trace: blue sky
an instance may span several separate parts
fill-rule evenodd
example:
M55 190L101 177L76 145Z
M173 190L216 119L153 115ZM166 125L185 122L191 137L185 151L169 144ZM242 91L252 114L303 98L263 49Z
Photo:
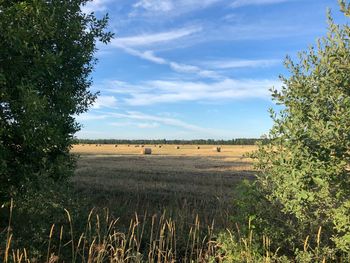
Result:
M98 17L108 12L110 17L110 30L117 35L108 46L98 44L99 50L96 55L99 61L92 76L94 82L92 91L100 91L100 96L93 107L86 113L76 117L83 127L77 135L78 138L158 139L195 139L199 138L228 139L242 137L259 137L270 129L272 125L268 112L269 107L275 107L270 98L269 88L282 86L277 77L281 74L288 75L282 63L286 55L295 58L298 52L315 43L316 39L326 33L326 8L330 7L337 22L344 23L344 19L339 12L336 0L96 0L83 7L84 12L95 12Z

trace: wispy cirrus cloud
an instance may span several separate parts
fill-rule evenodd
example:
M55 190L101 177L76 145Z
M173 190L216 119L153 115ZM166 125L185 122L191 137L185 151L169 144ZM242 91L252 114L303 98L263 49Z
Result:
M75 116L75 118L78 122L85 121L98 120L102 120L107 118L110 116L103 114L95 114L89 113L85 113L77 116Z
M129 37L119 38L112 41L111 46L124 50L126 53L151 62L162 65L167 65L171 69L177 72L182 73L186 73L195 74L202 77L211 78L219 78L218 74L212 71L206 70L196 66L183 63L180 63L166 59L156 55L153 50L148 50L142 51L136 48L153 45L160 44L166 45L167 43L187 37L201 31L203 28L196 26L191 26L178 29L171 30L164 32L149 34L143 34Z
M162 116L146 114L141 112L133 111L129 111L125 113L107 113L112 117L122 119L137 120L143 122L147 122L156 123L156 125L162 124L163 125L175 127L187 130L199 132L210 133L208 134L213 133L213 134L217 133L217 130L208 128L201 127L193 124L191 124L175 118L164 117ZM113 125L117 124L117 126L119 122L112 122L109 124Z
M154 63L162 65L166 65L171 69L176 72L181 73L194 74L200 77L215 79L219 79L223 77L222 76L214 71L205 69L202 68L197 66L181 63L175 62L161 57L154 54L154 52L150 50L142 51L126 47L121 47L123 50L129 54L140 58Z
M191 26L158 33L145 34L115 39L112 41L111 46L120 49L133 56L161 65L166 65L172 70L179 73L192 74L198 77L213 79L224 79L221 73L215 71L214 69L225 69L257 67L268 67L280 63L280 60L270 59L253 59L249 60L245 59L238 60L220 59L222 60L200 62L196 65L169 60L165 58L155 54L154 50L146 49L150 46L155 49L173 45L175 40L179 40L187 42L189 41L188 37L191 37L196 34L196 41L209 41L203 36L202 27L196 26ZM266 22L257 26L252 24L228 26L215 31L213 28L208 30L213 30L212 34L209 34L213 40L221 41L228 36L232 40L245 40L253 38L258 39L284 37L295 34L297 30L300 33L302 32L293 27L276 27Z
M219 60L205 61L200 63L210 68L219 69L227 69L242 68L246 68L267 67L274 66L282 63L280 59L229 59L225 59L223 60Z
M117 38L112 41L111 45L118 47L132 47L147 46L172 41L192 35L202 30L201 26L188 26L190 27L185 27L166 31L162 32L152 33L145 33L133 36L125 37L121 37Z
M107 9L107 5L111 0L94 0L86 3L86 4L82 6L81 10L85 13L98 12L105 12Z
M156 128L160 126L160 124L156 122L145 122L141 123L139 123L138 122L137 127L144 129L147 129Z
M126 89L121 81L111 85L107 90L108 92L117 94L124 99L122 99L124 103L130 106L139 106L152 105L164 103L192 102L220 102L230 100L256 98L260 98L265 99L269 98L269 88L274 87L278 88L282 85L278 80L264 79L259 80L249 79L233 79L227 78L225 79L212 82L194 81L170 80L159 80L147 81L134 85L132 89ZM125 84L126 86L130 86L130 84ZM139 85L140 89L137 88Z
M203 127L189 123L174 117L164 116L161 114L156 115L146 114L142 112L136 111L116 112L96 111L93 113L89 112L75 118L79 121L86 121L107 120L108 124L115 127L122 127L133 126L139 128L145 129L149 129L156 128L160 126L168 126L196 132L214 133L218 131L213 129Z
M140 0L133 5L134 9L130 16L143 15L151 15L155 16L166 15L174 16L179 15L190 12L195 10L199 10L210 6L217 3L226 2L223 0Z
M174 8L174 4L173 1L169 0L142 0L140 1L139 1L132 6L135 8L139 8L152 11L159 11L166 12L170 11Z
M132 48L126 47L122 46L124 47L119 47L127 53L129 54L145 60L158 64L168 64L168 61L165 59L155 55L153 51L149 50L144 51L140 51Z
M95 102L92 107L94 109L107 108L116 107L117 103L117 99L113 96L99 96Z
M235 0L231 5L231 7L235 7L233 8L239 7L251 5L264 5L273 4L277 4L290 1L292 0Z
M177 72L184 73L192 74L196 74L201 77L205 78L218 79L222 78L222 76L214 71L210 70L207 70L197 66L186 64L168 61L170 68Z
M156 122L140 122L126 121L123 121L119 122L113 122L108 124L114 127L126 127L130 126L139 128L144 129L152 129L156 128L160 126L160 124ZM125 118L128 119L130 118Z
M138 111L114 112L98 112L92 113L85 113L85 120L92 120L96 121L95 117L100 113L103 119L108 119L103 121L107 126L105 131L83 130L77 134L79 138L101 138L102 135L105 138L115 138L115 131L113 127L120 129L129 129L134 132L125 137L125 135L118 137L120 138L132 138L130 137L146 139L147 138L151 139L158 138L164 138L164 133L160 132L162 128L166 127L174 131L173 135L166 138L198 138L198 134L201 134L202 138L231 138L237 136L234 132L226 129L222 129L205 127L188 122L175 117L171 117L166 115L164 116L160 113L156 115L148 114ZM138 129L152 130L152 134L140 134ZM157 130L157 134L153 132Z

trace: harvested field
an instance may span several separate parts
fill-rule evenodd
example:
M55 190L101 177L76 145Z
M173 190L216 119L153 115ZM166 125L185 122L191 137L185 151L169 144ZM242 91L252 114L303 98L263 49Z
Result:
M183 145L178 149L173 145L162 145L161 147L157 145L144 145L144 147L152 149L152 155L169 155L192 156L223 156L240 157L244 154L255 150L257 146L247 145L227 145L221 146L221 152L217 153L212 149L218 146L212 145L201 145L199 149L196 145ZM98 145L92 144L87 144L83 145L74 145L72 151L73 153L95 155L139 155L140 153L139 149L134 149L140 147L140 145L119 145L116 148L114 144L102 144Z
M107 207L118 217L127 222L134 213L142 214L146 212L151 215L161 213L165 211L178 222L193 222L193 218L198 214L203 224L210 224L213 219L220 227L227 227L229 223L229 216L232 212L231 202L234 187L241 179L254 179L251 160L242 156L243 154L254 150L256 146L222 146L221 152L213 152L213 145L202 145L198 150L196 145L185 145L177 149L172 145L164 145L160 148L153 145L145 145L145 148L152 148L152 155L141 155L140 148L130 147L123 145L103 145L99 146L85 145L75 145L72 151L81 155L73 182L78 191L89 198L94 206L101 207Z

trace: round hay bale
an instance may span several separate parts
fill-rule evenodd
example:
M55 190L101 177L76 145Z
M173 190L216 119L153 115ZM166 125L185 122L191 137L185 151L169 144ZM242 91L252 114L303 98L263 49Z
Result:
M216 152L221 152L221 147L215 147L212 149Z
M152 154L152 152L151 148L144 148L141 150L141 154L145 154L144 155L148 154Z
M176 146L175 149L180 149L180 146Z
M200 149L200 146L197 146L197 149Z
M118 147L118 145L115 145L115 147Z
M162 148L162 145L159 145L159 148Z

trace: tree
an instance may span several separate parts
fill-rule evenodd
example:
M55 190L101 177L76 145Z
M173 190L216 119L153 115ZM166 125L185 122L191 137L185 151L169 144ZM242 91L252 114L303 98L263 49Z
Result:
M81 6L86 4L87 0L73 0L69 1L61 0L21 0L10 1L0 0L0 159L0 198L7 198L29 187L40 187L45 180L56 181L63 180L71 174L74 162L69 152L74 133L80 129L79 124L75 122L74 116L85 112L95 99L97 95L90 92L89 88L92 82L89 76L96 62L94 55L96 48L96 40L107 44L113 35L106 31L108 16L98 19L92 14L86 14L81 11Z
M263 213L259 214L260 222L265 222L265 231L273 235L273 238L289 242L290 248L303 250L306 238L309 236L307 243L312 247L323 247L323 253L330 253L334 255L350 253L350 28L347 24L342 26L336 25L329 14L329 27L327 36L319 40L317 46L299 54L300 62L295 64L289 57L285 63L290 72L290 77L281 77L283 85L281 90L272 90L273 99L279 104L283 106L281 111L277 113L271 110L271 115L274 121L274 125L269 134L269 143L265 145L260 145L258 151L253 155L257 160L257 166L260 171L256 184L255 189L261 193L260 197L267 210L271 207L276 210L270 216ZM345 16L350 16L350 5L340 0L340 7Z

